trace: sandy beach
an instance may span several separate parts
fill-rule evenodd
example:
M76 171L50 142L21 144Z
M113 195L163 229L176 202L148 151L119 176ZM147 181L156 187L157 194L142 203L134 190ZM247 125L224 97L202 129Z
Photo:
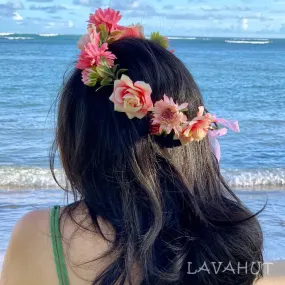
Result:
M274 278L281 277L285 278L285 260L281 260L283 261L275 261L273 263L272 261L273 265L269 265L269 269L267 274L267 272L264 272L265 277L270 278ZM283 282L285 282L285 279L283 279ZM282 283L282 285L284 285L285 283Z

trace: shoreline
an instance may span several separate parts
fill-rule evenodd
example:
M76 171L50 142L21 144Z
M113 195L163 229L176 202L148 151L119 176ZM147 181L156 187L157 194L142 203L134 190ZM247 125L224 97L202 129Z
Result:
M270 264L268 263L273 263L273 265L269 265L269 269L268 272L265 272L264 270L264 278L271 277L285 277L285 260L277 260L279 261L266 262L264 263Z

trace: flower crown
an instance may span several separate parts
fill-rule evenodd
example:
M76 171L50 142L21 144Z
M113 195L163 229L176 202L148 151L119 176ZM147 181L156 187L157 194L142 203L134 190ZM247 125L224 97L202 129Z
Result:
M182 145L195 141L201 141L208 135L212 150L219 161L220 159L220 147L217 138L226 134L228 128L235 132L239 132L239 126L237 121L231 121L216 117L206 112L203 106L200 106L196 117L189 121L186 114L188 103L184 103L179 105L172 100L174 99L164 95L162 100L153 103L151 96L152 90L150 85L142 81L133 82L125 73L128 69L123 69L114 64L116 57L108 48L108 44L121 39L130 37L137 38L145 38L142 26L138 24L125 27L117 25L122 17L118 11L109 8L104 10L100 9L91 14L88 23L88 33L80 38L78 43L78 47L81 51L76 67L82 71L82 80L85 85L92 87L99 85L96 91L104 86L110 85L114 85L114 89L112 94L109 99L114 103L114 111L123 112L131 119L136 118L141 119L150 114L150 135L169 135L173 132L173 139L180 140ZM154 41L163 47L168 49L168 38L162 36L157 32L151 34L150 40ZM218 124L224 125L224 128L219 129Z

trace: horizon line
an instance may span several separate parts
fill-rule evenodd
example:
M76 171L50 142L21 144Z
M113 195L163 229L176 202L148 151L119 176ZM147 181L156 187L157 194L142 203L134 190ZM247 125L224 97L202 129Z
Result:
M264 36L240 36L231 35L225 36L227 35L215 36L206 36L208 35L202 36L188 35L186 36L174 35L170 35L165 37L170 37L189 38L231 38L250 39L261 39L259 40L266 39L285 39L285 36L275 36L277 37L271 36L268 37ZM9 32L0 32L0 36L19 35L45 35L64 36L82 36L82 34L75 34L47 33L27 33ZM146 37L149 37L151 35L146 35Z

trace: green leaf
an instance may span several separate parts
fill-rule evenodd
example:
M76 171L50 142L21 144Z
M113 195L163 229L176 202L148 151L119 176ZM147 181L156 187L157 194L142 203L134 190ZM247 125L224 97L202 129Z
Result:
M115 75L116 73L116 72L119 66L118 64L117 64L113 66L112 71Z
M162 36L159 32L155 32L151 33L150 41L151 40L162 46L164 48L168 48L168 41L167 37Z
M118 80L120 76L124 73L128 71L128 69L119 69L116 74L116 77Z
M111 85L110 84L114 81L110 78L105 78L101 81L100 85L101 83L101 86Z
M93 87L97 84L99 77L99 76L96 70L96 67L91 67L91 70L89 74L89 84L85 84L91 87Z
M88 85L90 87L94 87L97 83L97 79L92 79Z
M109 68L109 66L107 60L106 61L105 57L101 57L101 65L105 66Z
M100 86L100 87L96 89L96 92L102 89L103 87L108 86L113 86L113 84L105 84L107 85Z
M112 32L109 36L107 40L108 43L111 43L117 40L117 37L123 32L121 31L116 31Z
M97 72L101 78L112 77L110 78L115 78L114 74L110 68L102 65L98 66L96 70L97 70Z
M107 42L108 35L108 31L106 25L104 24L100 24L99 26L98 24L97 30L100 34L100 41L102 45L104 43Z
M102 89L104 86L100 86L100 87L96 89L96 92Z

